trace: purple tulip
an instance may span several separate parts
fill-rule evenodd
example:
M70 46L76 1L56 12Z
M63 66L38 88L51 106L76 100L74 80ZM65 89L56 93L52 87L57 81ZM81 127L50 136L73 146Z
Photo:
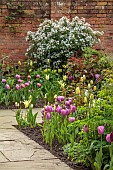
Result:
M70 106L71 102L70 104L70 101L65 101L65 104L66 106Z
M70 98L69 99L70 104L72 104L73 100L74 99Z
M67 115L67 111L64 109L61 110L61 115L64 116L66 116Z
M22 83L22 80L20 79L18 79L18 83Z
M62 107L58 105L56 108L56 112L61 113Z
M46 118L48 121L51 117L50 113L48 111L46 114Z
M76 106L72 105L70 106L71 112L75 112L76 110Z
M37 87L39 87L40 89L41 85L40 83L39 83L37 83Z
M72 81L74 78L71 74L68 78L68 80Z
M20 79L21 76L17 74L16 75L15 77L18 79Z
M6 83L6 79L2 79L2 83Z
M20 90L20 87L17 83L16 86L16 90Z
M29 82L27 82L26 81L25 86L29 86Z
M111 142L110 135L111 134L107 134L106 136L106 140L107 142Z
M6 83L5 87L8 91L10 88L11 87L7 84Z
M69 117L69 122L71 122L71 123L75 121L75 117Z
M112 143L113 141L113 132L110 133L110 139Z
M100 74L95 74L95 78L98 79L100 78Z
M104 126L98 126L97 130L98 128L98 132L100 135L104 134Z
M57 96L56 100L59 102L65 101L64 100L64 96Z
M83 131L87 133L89 130L87 125L84 125Z
M48 105L47 105L45 109L45 111L50 112L48 113L53 112L54 112L54 110L52 106Z
M67 109L66 107L66 113L68 116L71 112L71 109Z

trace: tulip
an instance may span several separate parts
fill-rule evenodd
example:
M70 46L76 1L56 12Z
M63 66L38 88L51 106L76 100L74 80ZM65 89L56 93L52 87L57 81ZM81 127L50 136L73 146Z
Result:
M113 141L113 132L110 133L110 139L112 143Z
M31 78L31 76L29 75L27 77L29 81Z
M66 82L67 77L65 74L63 77L64 82L65 80Z
M17 83L16 86L16 90L20 90L20 87Z
M100 135L104 134L104 126L98 126L97 130L98 128L98 132Z
M15 77L18 79L20 79L21 76L17 74L16 75Z
M73 76L69 76L68 79L69 81L70 79L70 81L74 79L74 77Z
M95 87L94 85L93 90L96 91L96 86Z
M92 88L91 87L90 82L88 85L88 89Z
M88 97L89 95L89 91L87 89L85 92L85 96Z
M70 106L71 102L70 104L70 101L65 101L65 104L66 106Z
M83 76L83 80L86 80L86 76L84 74Z
M95 74L95 78L97 79L100 78L100 74Z
M6 79L2 79L2 83L6 83Z
M28 109L30 102L26 100L23 102L26 109L27 107Z
M20 84L21 89L22 88L25 88L25 85L24 84Z
M67 109L66 107L66 115L69 115L71 113L71 109Z
M46 77L46 80L49 80L49 75L46 75L45 79Z
M86 95L84 98L84 103L88 103L86 102L88 101Z
M19 79L18 78L18 83L22 83L23 80Z
M51 117L50 113L48 111L46 114L46 118L48 121Z
M25 86L29 86L29 82L27 82L26 81Z
M87 133L89 130L87 125L84 125L83 131Z
M71 112L75 112L76 110L76 106L72 105L70 106Z
M5 87L8 91L10 88L11 87L7 84L6 83Z
M78 87L76 87L76 93L77 95L80 94L80 88Z
M39 77L40 79L40 75L36 75L37 80Z
M93 80L91 80L90 82L91 86L93 84Z
M45 111L49 112L47 113L54 112L54 110L52 106L48 105L45 107Z
M58 105L56 108L56 111L59 113L61 113L62 107Z
M28 90L29 94L31 91L32 90Z
M57 96L56 100L59 102L64 101L64 96Z
M41 84L39 83L37 83L37 87L41 87Z
M69 117L69 122L71 122L71 123L75 121L75 117Z
M61 115L64 116L66 116L67 115L67 111L64 109L61 110Z
M30 61L30 65L32 68L33 63L31 59Z
M106 140L107 142L111 142L110 135L111 134L107 134L106 136Z
M21 61L18 61L18 65L21 65Z

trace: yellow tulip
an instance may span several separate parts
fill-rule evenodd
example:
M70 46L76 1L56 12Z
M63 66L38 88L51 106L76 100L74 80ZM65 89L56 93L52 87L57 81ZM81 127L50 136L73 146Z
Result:
M91 86L93 84L93 80L91 80L90 82Z
M62 71L62 69L58 69L58 73L61 73Z
M30 61L30 65L32 68L33 63L31 59Z
M46 75L45 79L46 77L46 80L49 80L49 75Z
M66 82L67 77L65 74L63 77L64 82L65 80Z
M96 91L96 86L95 87L94 85L93 90Z
M44 73L47 73L49 71L46 69L44 69Z
M26 100L22 103L24 103L25 108L28 108L30 103L28 103L30 102Z
M80 88L78 87L76 87L76 93L77 95L80 94Z
M86 76L84 74L83 76L83 80L86 80Z
M84 81L83 77L81 77L80 80L82 83Z
M90 82L88 85L89 90L91 87Z
M87 103L87 97L84 97L84 103Z
M18 65L21 65L21 61L18 61Z

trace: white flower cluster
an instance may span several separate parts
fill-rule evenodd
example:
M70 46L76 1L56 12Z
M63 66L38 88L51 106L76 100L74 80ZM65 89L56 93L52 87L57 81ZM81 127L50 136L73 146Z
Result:
M30 42L30 45L28 49L27 50L27 55L32 57L41 59L42 60L49 58L47 59L53 59L53 61L61 63L64 61L66 61L68 57L69 57L75 52L78 50L81 50L86 47L90 47L96 43L97 43L101 40L99 38L102 34L103 36L103 32L95 31L89 26L91 25L87 23L84 18L80 19L76 16L76 17L72 19L72 21L65 17L62 17L59 21L47 20L49 19L44 20L44 22L40 24L38 30L35 32L31 32L30 30L27 34L26 40Z

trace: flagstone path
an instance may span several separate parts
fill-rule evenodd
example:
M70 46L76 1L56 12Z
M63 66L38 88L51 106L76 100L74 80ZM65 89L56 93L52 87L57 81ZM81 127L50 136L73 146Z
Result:
M16 124L15 114L16 114L15 110L0 110L0 170L65 170L73 170L64 163L60 161L57 157L53 156L50 152L46 150L41 146L29 138L19 131L13 126L11 125L16 125L17 123ZM34 109L33 111L35 114L37 110L39 112L38 119L37 117L38 122L41 122L41 109Z

